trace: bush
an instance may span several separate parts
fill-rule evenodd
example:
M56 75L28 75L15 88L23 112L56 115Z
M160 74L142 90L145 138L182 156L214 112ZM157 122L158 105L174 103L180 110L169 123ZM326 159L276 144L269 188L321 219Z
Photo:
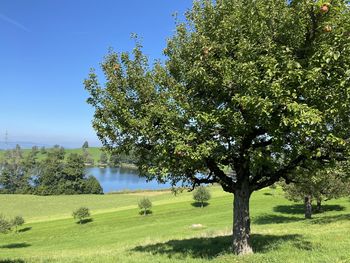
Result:
M0 233L7 233L11 230L12 226L11 222L8 220L2 215L0 215Z
M74 213L72 214L74 218L74 219L78 219L79 224L82 224L85 220L85 219L90 217L90 213L88 208L84 207L81 207L76 210L72 212Z
M16 234L17 232L17 230L18 226L22 226L25 222L22 216L16 216L12 221L12 226L16 227L15 228Z
M143 215L147 215L151 210L149 209L152 207L152 203L151 202L148 198L145 197L139 201L138 204L138 205L141 210L142 213L143 211Z
M207 202L211 197L210 193L207 188L203 186L199 186L195 191L194 190L193 197L195 201L200 203L202 208L203 208L204 204L204 202Z
M87 194L103 194L103 190L100 184L96 178L92 176L90 176L86 179L85 180L84 193Z

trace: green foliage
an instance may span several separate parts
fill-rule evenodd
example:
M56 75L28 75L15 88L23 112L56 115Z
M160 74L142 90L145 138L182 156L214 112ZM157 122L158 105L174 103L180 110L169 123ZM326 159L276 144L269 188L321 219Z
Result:
M83 150L84 149L90 148L89 147L88 141L85 141L82 146Z
M207 187L201 186L199 186L193 193L193 198L195 201L200 203L202 208L203 208L204 203L210 200L211 196L211 195Z
M0 233L7 233L11 230L12 226L11 222L8 220L2 215L0 215Z
M186 14L187 23L179 23L175 35L169 40L165 53L167 58L164 64L156 63L154 67L150 67L147 58L142 52L142 47L138 42L132 54L110 52L101 65L107 82L104 87L100 85L96 74L92 71L84 85L90 93L88 103L95 107L93 126L106 148L128 152L132 150L136 156L137 165L143 175L161 180L184 181L188 184L204 182L219 182L225 191L234 192L243 182L247 182L251 191L268 186L282 178L287 178L297 167L335 159L346 153L349 126L350 99L346 96L350 81L350 47L349 32L350 17L349 6L343 1L334 1L328 15L320 14L319 6L310 1L226 1L196 1L192 10ZM219 167L231 165L238 177L234 181ZM322 30L325 25L332 25L333 30L327 33ZM204 173L211 175L205 179L197 176Z
M104 152L102 152L100 156L99 164L105 166L108 164L108 157L106 153Z
M78 219L79 224L81 224L85 221L83 220L86 219L90 217L90 213L88 208L84 207L81 207L79 208L74 211L73 210L72 217L73 215L74 219Z
M85 165L83 156L76 153L70 153L67 157L64 148L57 145L51 149L47 150L45 155L38 160L39 151L36 148L29 150L25 155L18 145L15 149L6 151L0 163L0 193L13 193L48 195L71 194L102 194L102 189L97 180L93 178L87 178L85 174Z
M22 216L16 216L11 222L13 227L14 226L16 230L17 233L17 229L20 225L21 227L25 222Z
M143 215L147 215L147 213L149 213L151 211L152 203L148 198L145 197L140 200L139 199L138 205L141 211L143 211Z
M285 193L286 198L293 201L300 201L304 200L305 196L309 196L313 201L317 201L321 205L321 200L328 200L338 198L349 195L350 183L349 177L346 170L343 170L347 167L342 167L341 164L338 164L337 169L333 168L332 169L326 168L314 171L300 169L295 177L297 182L289 184L282 184L283 189Z
M103 190L100 184L97 179L93 176L89 176L84 182L84 193L95 194L103 194Z

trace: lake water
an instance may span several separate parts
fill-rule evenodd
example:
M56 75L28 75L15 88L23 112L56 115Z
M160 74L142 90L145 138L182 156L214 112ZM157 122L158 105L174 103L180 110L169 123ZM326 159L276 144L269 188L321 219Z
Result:
M115 168L93 168L87 168L87 175L91 175L97 178L101 185L103 189L104 193L115 191L128 190L155 190L159 189L170 188L171 186L169 183L165 184L160 184L155 180L147 182L145 177L139 177L138 171L134 169L125 168L121 167Z

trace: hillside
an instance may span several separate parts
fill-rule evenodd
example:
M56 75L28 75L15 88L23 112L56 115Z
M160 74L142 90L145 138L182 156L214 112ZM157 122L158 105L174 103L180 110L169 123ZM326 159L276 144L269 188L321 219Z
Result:
M254 256L236 257L229 252L231 240L232 214L232 196L223 192L219 187L211 187L212 199L209 205L202 209L192 205L192 194L185 192L176 197L167 192L153 192L96 196L56 196L45 197L14 195L0 195L1 213L10 216L21 213L28 222L23 227L21 233L1 234L0 245L0 262L207 262L350 262L350 206L349 199L341 199L327 202L324 207L325 213L314 215L313 220L303 220L303 205L292 203L284 199L280 190L265 189L253 194L251 202L252 228L252 241L255 252ZM72 209L82 205L92 208L93 222L81 225L76 224L70 215ZM137 200L147 194L153 202L153 214L144 217L138 214ZM203 228L192 228L192 224L202 224Z

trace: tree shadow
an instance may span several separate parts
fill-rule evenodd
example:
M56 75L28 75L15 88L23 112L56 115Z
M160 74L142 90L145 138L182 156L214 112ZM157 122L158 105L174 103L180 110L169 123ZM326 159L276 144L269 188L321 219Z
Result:
M169 258L174 257L187 257L208 259L212 259L226 253L231 253L232 235L227 236L207 237L202 237L179 240L170 240L166 242L153 244L142 246L138 246L132 249L132 251L149 253L154 254L166 254ZM251 234L251 242L254 252L264 253L279 246L288 241L292 243L295 248L299 249L308 250L312 249L312 244L306 241L303 241L301 235L293 234L277 236L278 235L271 235Z
M88 219L83 219L80 221L79 221L75 223L80 225L81 224L86 224L94 221L93 220L92 218L86 218Z
M274 196L272 195L274 194L267 192L265 193L263 194L265 195L270 196Z
M202 206L202 204L199 202L194 202L190 204L194 207L198 207L201 208ZM203 208L204 207L206 207L210 204L207 202L203 202Z
M146 215L150 215L154 213L150 210L146 210ZM139 215L143 215L144 217L145 213L144 211L143 211L139 211Z
M280 205L273 208L274 211L276 212L288 214L304 214L305 212L305 208L303 204L296 204L292 205ZM334 211L341 211L345 210L345 207L344 206L336 205L322 205L322 210L323 212Z
M27 227L25 228L19 229L18 231L19 233L26 232L32 229L32 227Z
M339 221L346 220L350 220L350 214L340 214L342 215L328 216L317 218L315 218L310 221L309 222L313 224L327 224Z
M296 222L304 220L304 218L297 217L293 216L272 215L261 215L263 216L254 217L252 220L253 223L256 224L262 225L267 224L274 224L289 223Z
M22 248L31 246L31 245L24 242L25 243L13 243L0 246L1 249L11 249Z
M25 261L21 259L0 259L0 263L25 263Z

